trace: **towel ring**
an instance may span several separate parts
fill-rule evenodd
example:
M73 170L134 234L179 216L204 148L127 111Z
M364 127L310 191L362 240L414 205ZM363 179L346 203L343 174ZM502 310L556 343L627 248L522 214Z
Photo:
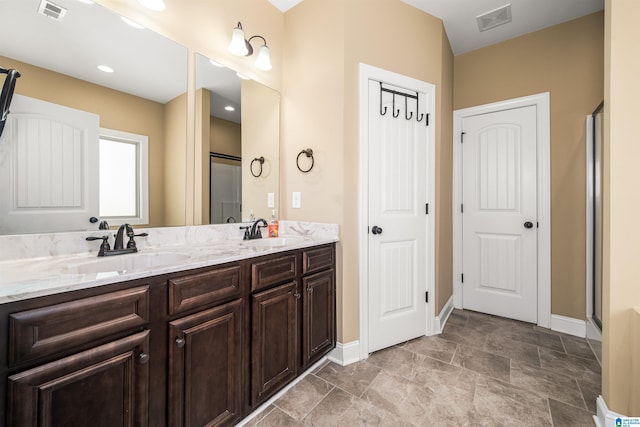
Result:
M301 172L306 173L307 173L313 169L314 163L313 150L309 148L308 149L302 150L298 155L296 159L296 163L297 167ZM300 157L303 153L307 158L311 158L311 165L308 169L304 170L300 167Z
M261 156L261 157L253 159L250 164L250 168L251 174L255 177L260 177L262 173L263 169L262 165L263 165L265 160L263 156ZM254 162L258 162L260 168L258 174L254 173L254 169L253 166Z

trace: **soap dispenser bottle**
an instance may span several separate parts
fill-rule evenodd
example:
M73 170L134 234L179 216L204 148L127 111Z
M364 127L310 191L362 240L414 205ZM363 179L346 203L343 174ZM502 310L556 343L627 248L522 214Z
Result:
M272 216L270 222L268 226L268 236L271 237L278 237L279 231L279 226L276 213L276 210L272 210Z

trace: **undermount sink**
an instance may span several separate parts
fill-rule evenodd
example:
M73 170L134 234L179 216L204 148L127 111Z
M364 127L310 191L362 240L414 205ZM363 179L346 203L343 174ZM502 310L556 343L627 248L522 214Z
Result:
M110 272L132 271L145 269L173 264L189 258L188 255L180 253L137 253L133 254L117 255L109 257L104 257L83 263L79 264L71 265L67 268L67 272L79 274L90 274Z
M299 243L304 240L302 237L279 237L275 238L266 238L251 240L247 240L242 242L243 245L253 247L280 247L293 244Z

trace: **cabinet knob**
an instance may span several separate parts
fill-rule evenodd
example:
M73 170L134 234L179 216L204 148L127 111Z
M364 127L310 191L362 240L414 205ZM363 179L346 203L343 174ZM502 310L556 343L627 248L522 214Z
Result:
M301 294L296 292L294 295L294 296L296 299L300 299L301 295Z
M140 364L145 364L149 362L150 357L148 354L144 353L140 353L139 356L139 360Z
M313 288L309 287L307 289L308 294L309 293L313 293Z
M185 340L181 338L177 338L175 341L177 347L181 348L185 346L186 342Z

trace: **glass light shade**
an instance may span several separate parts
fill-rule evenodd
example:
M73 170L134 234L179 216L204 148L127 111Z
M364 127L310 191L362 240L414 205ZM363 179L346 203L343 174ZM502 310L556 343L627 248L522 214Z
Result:
M266 45L262 45L259 49L257 58L255 62L255 66L259 69L264 71L268 71L272 69L272 65L270 59L270 54L269 49Z
M151 10L156 11L162 11L166 8L165 4L163 0L138 0L139 3L145 7Z
M229 52L237 56L243 56L247 55L248 51L245 40L243 30L240 28L234 28L231 41L228 48Z

